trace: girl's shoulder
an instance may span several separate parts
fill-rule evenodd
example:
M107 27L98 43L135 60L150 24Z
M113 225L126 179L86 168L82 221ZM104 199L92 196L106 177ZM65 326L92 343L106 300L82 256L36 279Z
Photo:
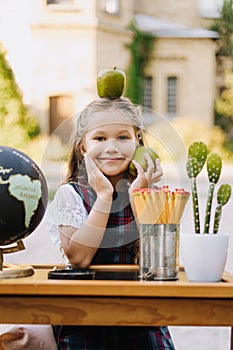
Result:
M80 183L74 182L67 182L62 184L58 187L57 192L68 191L73 192L73 190L78 193L84 191L88 191L90 190L90 186L87 186L87 184Z
M56 193L54 197L54 201L57 203L68 203L73 206L78 204L80 206L81 201L83 206L84 206L88 213L89 213L94 204L94 203L96 199L96 194L94 190L85 184L81 184L74 182L69 182L71 183L67 183L60 185L60 186Z
M57 190L53 199L49 205L47 211L47 216L53 219L56 224L64 224L64 222L68 223L68 220L72 214L73 217L75 217L77 213L82 216L86 217L87 213L86 209L84 205L83 200L79 194L75 191L73 187L68 184L61 184Z
M60 185L56 191L55 196L58 195L69 193L74 194L78 193L76 192L74 187L72 183L64 183Z
M82 201L81 197L77 191L75 189L70 183L65 183L61 185L60 185L57 190L54 197L54 202L57 203L61 202L64 203L76 203Z
M67 183L63 183L58 187L57 191L59 191L61 189L65 189L69 190L73 188L74 187L73 185L74 183L65 182Z

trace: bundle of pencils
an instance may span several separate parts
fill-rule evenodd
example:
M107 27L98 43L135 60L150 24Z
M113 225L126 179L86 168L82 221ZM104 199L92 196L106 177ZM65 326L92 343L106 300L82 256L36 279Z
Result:
M188 200L190 193L182 189L176 189L172 192L167 185L162 187L154 188L146 188L138 189L134 190L133 194L133 198L137 216L138 220L140 224L179 224L186 204Z

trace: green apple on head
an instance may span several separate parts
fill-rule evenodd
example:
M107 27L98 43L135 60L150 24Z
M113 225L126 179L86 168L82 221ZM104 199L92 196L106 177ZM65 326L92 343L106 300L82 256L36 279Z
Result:
M134 160L142 167L145 172L146 170L148 165L146 160L145 157L146 152L152 160L154 162L156 158L159 158L159 156L155 149L151 148L153 147L143 146L139 146L141 147L136 148L135 152L133 156L132 160ZM137 170L132 161L131 161L129 165L129 172L133 177L137 176Z
M97 90L99 97L104 98L115 99L121 97L123 93L126 81L126 77L125 73L121 70L118 70L115 66L114 69L103 69L99 71L97 78Z

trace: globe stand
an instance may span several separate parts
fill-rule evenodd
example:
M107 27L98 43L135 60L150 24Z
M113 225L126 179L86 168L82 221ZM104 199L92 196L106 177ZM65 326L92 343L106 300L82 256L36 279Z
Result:
M0 279L7 278L9 278L24 277L33 275L34 273L33 267L30 266L20 265L5 264L3 261L4 260L3 255L6 254L24 250L25 248L24 244L22 240L18 240L15 245L9 247L1 248L0 246Z

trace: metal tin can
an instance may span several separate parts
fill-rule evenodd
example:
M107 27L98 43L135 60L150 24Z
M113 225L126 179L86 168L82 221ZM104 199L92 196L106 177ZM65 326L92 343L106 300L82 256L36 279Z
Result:
M174 280L178 279L179 267L179 225L175 224L140 224L140 244L139 267L139 277L143 280Z

